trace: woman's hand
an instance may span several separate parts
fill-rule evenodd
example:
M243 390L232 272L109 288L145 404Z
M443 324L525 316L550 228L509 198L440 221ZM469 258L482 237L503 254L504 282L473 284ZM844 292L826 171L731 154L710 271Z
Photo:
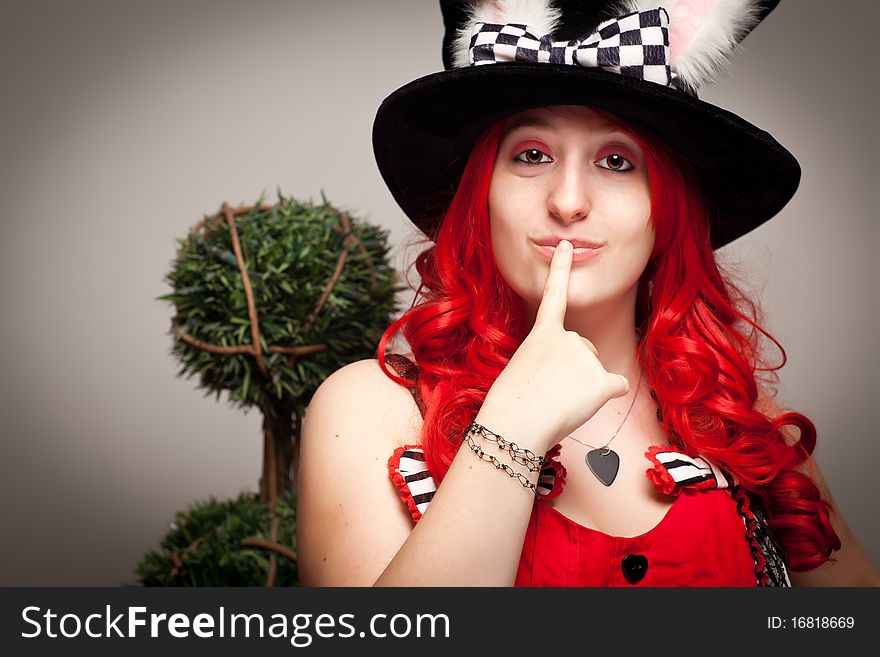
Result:
M597 356L597 350L591 342L576 332L564 329L569 277L574 249L568 240L562 240L555 250L534 325L488 392L476 421L508 439L539 454L543 454L557 442L587 421L610 399L626 395L630 386L626 377L606 371Z

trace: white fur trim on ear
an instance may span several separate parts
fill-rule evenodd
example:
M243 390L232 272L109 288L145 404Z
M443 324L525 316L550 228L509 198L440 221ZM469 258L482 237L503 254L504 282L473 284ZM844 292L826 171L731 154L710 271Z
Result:
M680 80L695 89L710 81L724 68L737 44L759 21L758 17L760 6L759 0L626 0L620 4L622 13L652 9L663 6L669 14L670 61L672 72L677 74Z
M476 0L466 10L466 19L463 25L458 31L452 45L453 68L469 67L470 61L469 51L471 38L477 22L504 24L509 23L521 23L538 30L543 34L552 34L561 17L560 10L552 6L550 0Z

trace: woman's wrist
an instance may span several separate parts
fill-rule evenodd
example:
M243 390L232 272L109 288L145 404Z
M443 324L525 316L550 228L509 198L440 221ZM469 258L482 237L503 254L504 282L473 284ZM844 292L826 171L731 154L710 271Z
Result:
M495 432L480 423L474 421L468 427L463 436L464 447L469 449L481 460L490 464L510 477L518 481L520 485L532 492L536 498L539 496L537 484L543 468L546 462L542 455L538 455L528 448L522 448L514 442Z
M503 437L506 441L514 443L519 449L528 450L535 455L543 457L550 448L559 441L560 436L552 436L547 432L527 428L523 422L508 413L500 412L493 407L484 404L475 417L473 422L487 428L492 432Z
M474 420L465 432L466 438L473 444L474 435L482 438L482 444L490 443L496 446L498 452L506 455L509 461L522 467L531 472L540 472L546 462L544 456L536 453L526 447L521 447L516 443L495 432Z

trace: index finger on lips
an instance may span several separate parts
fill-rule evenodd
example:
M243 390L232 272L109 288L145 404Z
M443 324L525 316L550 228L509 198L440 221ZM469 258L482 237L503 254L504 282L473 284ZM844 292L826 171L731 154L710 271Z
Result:
M573 246L566 240L562 240L554 251L547 279L545 283L542 299L536 315L536 322L552 321L561 325L564 321L567 304L567 294L569 277L573 255Z

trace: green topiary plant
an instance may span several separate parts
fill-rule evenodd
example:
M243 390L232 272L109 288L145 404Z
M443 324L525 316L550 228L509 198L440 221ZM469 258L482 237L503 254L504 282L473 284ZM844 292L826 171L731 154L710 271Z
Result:
M292 494L276 499L274 513L254 494L243 493L237 499L223 502L212 499L190 507L186 512L179 512L159 547L146 555L135 571L139 580L145 586L258 586L270 580L276 585L291 586L299 584L295 552L285 545L295 545L295 500ZM268 536L275 516L280 520L277 541L271 542L262 537ZM287 557L274 566L271 556L276 554Z
M279 193L276 205L263 205L261 196L255 205L233 208L224 203L217 214L204 217L179 244L176 260L166 279L174 291L158 298L174 303L176 311L172 321L173 353L182 366L177 376L199 374L200 386L217 395L226 390L230 401L244 410L256 407L263 413L264 450L259 500L273 519L264 539L255 534L248 540L262 540L269 553L266 584L273 585L277 554L283 554L276 499L290 499L296 488L297 458L302 416L316 389L331 373L350 362L375 356L378 341L398 310L395 293L407 287L397 285L397 273L388 261L387 231L359 220L331 206L322 195L322 204L302 203ZM192 570L202 559L177 562L150 555L139 568L145 583L167 583L213 581L208 571L197 576ZM195 516L212 515L216 502L190 511ZM157 563L171 564L165 577L155 574ZM223 563L240 559L229 551ZM206 527L204 531L217 532L217 526ZM201 538L207 547L215 539ZM296 559L292 548L286 556Z

